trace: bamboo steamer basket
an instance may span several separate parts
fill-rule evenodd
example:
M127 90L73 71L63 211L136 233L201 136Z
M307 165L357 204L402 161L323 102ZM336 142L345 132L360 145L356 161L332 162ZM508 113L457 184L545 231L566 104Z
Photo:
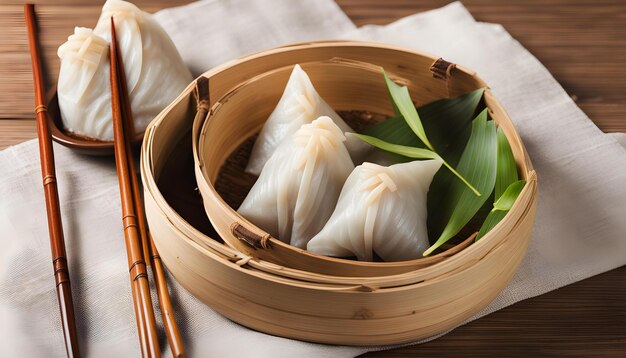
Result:
M275 60L275 68L237 84L214 104L207 118L199 118L194 125L194 158L196 162L196 177L200 193L203 197L207 214L219 234L228 245L252 256L301 270L332 275L355 276L377 276L403 273L429 266L455 254L473 241L471 237L453 249L432 257L399 262L373 263L320 256L284 243L276 239L244 218L225 202L216 188L216 180L229 156L234 152L250 137L258 133L281 96L294 64L286 60L287 65L272 57L268 61ZM436 59L413 52L379 47L370 52L348 46L343 47L325 45L309 49L308 56L302 56L299 63L308 74L321 96L336 110L363 110L391 116L393 112L385 83L380 70L381 65L394 80L408 86L414 100L420 105L438 99L458 95L486 85L470 71L451 66L438 78L434 78L430 68ZM533 170L523 146L510 121L491 93L487 89L485 99L493 117L506 132L520 165L523 179Z
M392 272L388 275L337 275L300 269L268 261L250 252L259 250L240 250L201 233L176 212L162 194L158 182L162 178L181 174L169 171L166 163L172 152L182 145L192 145L181 141L189 131L195 118L194 126L200 124L207 113L208 106L204 103L196 114L194 86L190 86L156 118L147 129L142 148L141 173L145 192L146 212L151 232L164 263L179 282L195 296L225 316L248 327L271 334L314 342L356 345L375 345L404 343L438 334L456 326L486 306L499 292L514 273L525 253L536 210L536 178L529 160L513 128L501 124L510 140L519 166L528 183L506 218L480 241L441 261L409 271ZM382 49L391 53L410 52L389 46L359 43L329 42L295 45L249 56L216 68L203 75L209 80L210 102L214 104L246 80L272 70L299 62L326 61L328 53L353 53L358 61L372 61L373 53ZM486 99L495 119L507 116L488 93ZM327 48L324 54L307 55L310 49ZM456 93L451 85L449 95Z

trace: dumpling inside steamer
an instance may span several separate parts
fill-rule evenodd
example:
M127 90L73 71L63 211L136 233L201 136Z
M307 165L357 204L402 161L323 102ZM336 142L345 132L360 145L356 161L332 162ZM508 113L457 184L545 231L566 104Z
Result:
M427 194L433 177L442 165L441 160L426 160L397 164L386 167L370 163L365 163L355 168L346 181L341 192L337 205L332 215L322 230L309 241L306 249L317 254L339 257L356 256L359 260L372 261L375 252L383 261L401 261L419 258L429 246L426 223L427 215Z
M308 75L299 65L295 65L280 100L264 125L253 147L246 169L248 173L259 175L267 161L284 139L296 132L304 124L309 123L321 116L329 116L342 132L354 132L344 121L324 100L315 89ZM363 157L371 147L355 137L349 136L345 144L354 162L360 163Z
M305 248L308 241L320 231L332 213L344 183L354 168L352 161L344 143L346 139L342 131L330 117L322 116L310 123L305 123L294 133L289 135L271 156L263 168L261 174L237 211L248 220L280 240L300 248Z
M74 34L69 37L67 42L60 46L57 53L61 61L57 91L62 120L65 128L70 132L95 139L110 141L113 137L110 98L109 67L110 16L115 18L117 34L124 66L134 121L134 130L138 133L143 132L148 124L157 114L177 97L192 79L191 75L171 40L152 15L142 11L131 3L119 0L108 0L103 7L101 16L94 30L83 28L76 28Z

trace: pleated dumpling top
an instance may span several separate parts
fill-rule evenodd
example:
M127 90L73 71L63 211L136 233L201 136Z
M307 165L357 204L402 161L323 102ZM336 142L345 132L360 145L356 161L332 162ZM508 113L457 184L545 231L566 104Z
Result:
M308 243L307 250L318 254L339 257L356 256L359 260L372 261L375 253L385 261L401 261L419 258L429 246L426 224L427 214L427 194L434 175L442 165L441 160L427 160L395 164L387 167L369 163L365 163L355 168L342 189L336 208L324 228Z
M111 114L109 45L111 37L110 18L114 17L117 36L123 61L134 122L134 130L138 133L142 132L153 118L177 97L192 80L192 76L166 32L149 13L142 11L131 3L119 0L109 0L103 5L102 13L94 30L83 28L76 28L74 34L68 37L68 41L60 46L57 53L61 61L57 91L62 120L66 129L80 135L101 140L113 140L113 134Z
M265 165L259 177L238 210L243 217L282 241L300 248L305 248L308 241L320 231L332 213L344 183L354 168L352 161L344 144L345 136L332 119L324 116L303 125L286 139L274 152Z
M103 38L88 28L76 27L73 34L69 36L67 41L58 48L57 55L62 60L57 88L58 100L63 122L65 128L72 132L93 138L109 140L113 138L111 119L111 99L109 69L109 43Z
M283 140L293 134L304 124L309 123L321 116L328 116L340 128L341 132L354 132L343 120L324 100L315 89L308 75L299 65L295 65L280 100L264 125L254 145L247 167L246 172L259 175L270 157ZM359 162L371 147L355 137L348 137L345 145L355 162Z

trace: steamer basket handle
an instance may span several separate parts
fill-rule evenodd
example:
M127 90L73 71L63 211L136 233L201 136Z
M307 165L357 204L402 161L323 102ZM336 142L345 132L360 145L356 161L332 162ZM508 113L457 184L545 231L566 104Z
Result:
M210 98L209 81L207 77L201 76L196 81L196 86L193 93L196 99L197 112L204 111L205 113L209 111L210 107Z
M433 75L434 78L444 80L449 80L451 75L451 71L456 67L456 64L448 62L442 58L439 58L433 63L429 69Z
M231 232L235 237L241 241L254 249L267 249L271 248L270 241L270 235L266 233L262 235L254 232L237 222L234 222L231 226Z

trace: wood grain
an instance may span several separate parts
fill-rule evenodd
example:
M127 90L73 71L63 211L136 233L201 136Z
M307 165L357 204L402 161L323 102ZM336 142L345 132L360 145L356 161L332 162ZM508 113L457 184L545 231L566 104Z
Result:
M8 120L0 120L0 150L9 147L9 146L18 144L31 139L36 138L36 124L35 120L18 120L14 119Z
M369 353L364 356L371 357L528 357L626 357L626 267L617 269L548 293L538 297L520 302L461 327L436 340L421 345L381 352Z
M626 131L626 2L603 0L514 0L504 1L482 0L464 0L464 4L479 21L500 23L541 61L599 127L606 131ZM417 346L370 354L367 356L392 357L419 356L423 357L510 356L539 356L626 357L626 266L612 271L514 305L459 328L437 340ZM0 149L36 137L35 124L33 118L32 80L27 49L26 34L21 13L23 1L0 1L0 117L14 120L0 120ZM42 24L44 53L49 74L57 74L56 48L69 35L74 26L93 26L97 18L101 1L89 0L56 0L53 5L46 1L36 1ZM407 15L445 5L448 0L338 0L339 5L358 26L369 23L385 24ZM150 11L187 2L182 0L156 1L139 1L141 7ZM57 75L50 75L46 82L51 83Z

